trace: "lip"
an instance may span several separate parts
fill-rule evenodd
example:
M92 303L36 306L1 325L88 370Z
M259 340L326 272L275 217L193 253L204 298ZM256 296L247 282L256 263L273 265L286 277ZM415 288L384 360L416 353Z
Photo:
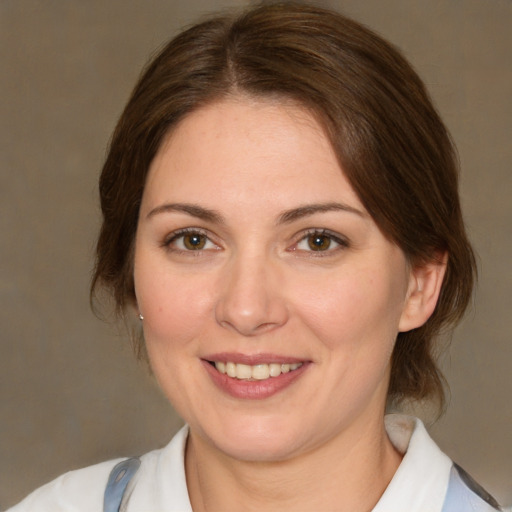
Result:
M291 357L286 357L268 354L247 355L241 354L231 354L223 353L209 356L201 360L203 366L217 388L230 396L238 399L261 400L271 397L283 391L293 384L302 377L309 367L311 362ZM227 361L235 363L253 365L261 364L280 363L285 364L302 363L302 365L296 370L263 380L241 380L230 377L226 374L222 374L210 363L213 361Z

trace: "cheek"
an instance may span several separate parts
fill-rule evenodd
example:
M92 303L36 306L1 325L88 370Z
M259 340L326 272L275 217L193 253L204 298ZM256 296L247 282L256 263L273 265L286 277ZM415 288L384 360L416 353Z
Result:
M144 317L143 326L145 342L152 370L157 381L170 402L185 418L190 401L197 401L197 396L190 396L190 391L201 386L201 382L197 382L197 373L194 368L197 363L196 353L198 345L207 329L210 307L209 296L203 282L203 287L197 287L195 280L176 275L153 272L140 272L136 277L136 288L139 305Z
M174 351L196 337L202 330L211 310L211 296L210 289L203 279L199 282L191 276L186 278L175 273L169 273L147 270L141 266L135 271L135 283L138 305L144 317L144 331L148 351L161 350Z
M363 268L348 274L330 275L324 279L302 282L302 292L295 294L304 298L302 302L297 303L296 307L304 321L323 343L333 350L340 348L344 350L351 349L359 352L367 348L372 351L376 345L390 352L396 336L403 303L403 285L393 278L383 278L371 268ZM384 345L392 345L386 349Z

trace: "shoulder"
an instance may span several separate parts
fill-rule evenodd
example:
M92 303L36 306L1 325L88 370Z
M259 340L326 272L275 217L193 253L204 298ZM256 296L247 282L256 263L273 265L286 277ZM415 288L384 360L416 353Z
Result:
M403 415L393 414L386 417L386 430L391 442L403 456L402 462L373 512L404 512L416 511L421 512L425 510L440 512L492 512L500 509L496 501L461 468L442 452L429 435L420 419Z
M123 503L129 498L129 505L128 509L132 512L146 512L150 510L165 510L171 512L184 512L192 510L188 496L188 491L186 481L184 462L185 451L189 428L185 427L178 432L167 446L162 449L148 453L140 458L141 462L140 468L127 489Z
M454 462L450 474L450 479L442 512L458 512L461 510L467 510L473 512L490 512L502 510L496 500L463 469Z
M7 512L101 512L103 508L103 497L106 484L110 473L117 463L124 459L115 459L66 473L31 493L22 501Z
M103 512L105 491L116 466L123 467L120 463L134 459L118 458L66 473L34 491L18 504L6 512ZM135 489L127 488L130 493L134 490L133 495L130 499L130 510L148 510L148 503L165 503L172 489L174 500L186 504L188 499L183 459L188 429L183 427L166 447L146 453L140 457L140 466L128 475L132 487L136 483ZM174 483L169 487L169 482Z

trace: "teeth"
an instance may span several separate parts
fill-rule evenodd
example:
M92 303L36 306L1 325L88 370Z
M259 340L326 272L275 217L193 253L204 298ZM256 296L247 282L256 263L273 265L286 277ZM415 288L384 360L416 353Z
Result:
M239 379L248 379L252 377L252 367L248 365L242 364L236 364L236 378Z
M215 366L218 371L223 374L227 374L229 377L236 378L240 380L265 380L271 377L277 377L283 373L287 373L301 367L303 363L281 364L277 363L265 364L259 364L254 366L243 364L238 364L231 362L215 362Z
M268 364L259 364L261 365L256 365L251 368L251 377L256 380L264 380L269 378L270 376L270 369Z
M272 377L276 377L280 375L282 371L282 365L275 363L273 363L267 366L269 366L269 375Z
M226 363L226 372L229 377L236 377L236 364L231 362L227 362L229 363Z

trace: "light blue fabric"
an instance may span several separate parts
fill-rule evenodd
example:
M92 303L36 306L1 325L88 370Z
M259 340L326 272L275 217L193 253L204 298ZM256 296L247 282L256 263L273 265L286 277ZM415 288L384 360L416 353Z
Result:
M449 483L447 493L443 507L442 512L494 512L501 510L495 499L478 484L461 468L454 463L451 470Z
M459 466L454 464L451 470L447 493L441 512L495 512L500 510L507 511L500 508L496 501ZM139 468L141 463L136 457L121 462L114 467L109 477L104 496L104 512L119 512L122 500L129 483Z
M119 512L121 503L127 487L130 481L140 467L141 461L137 458L132 458L116 464L109 476L108 482L105 490L103 512Z

